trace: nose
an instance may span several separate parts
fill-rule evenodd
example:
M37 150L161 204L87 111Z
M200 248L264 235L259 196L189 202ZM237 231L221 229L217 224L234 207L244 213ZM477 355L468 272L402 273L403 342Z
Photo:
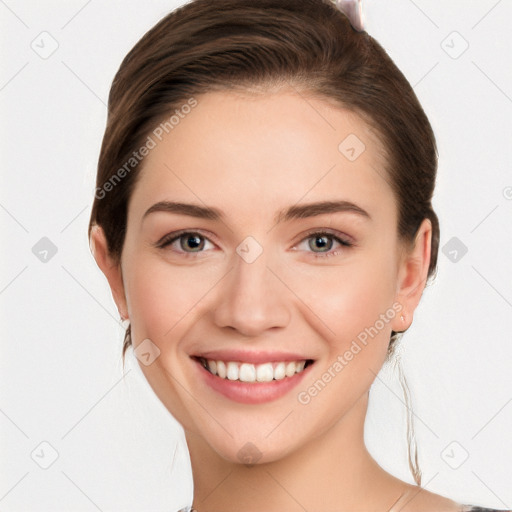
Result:
M289 302L287 305L287 296L290 292L281 279L277 277L278 273L269 259L268 252L264 250L254 261L250 262L235 252L233 256L233 265L227 276L223 279L222 288L215 308L214 317L216 325L220 328L230 327L245 336L253 337L259 336L269 329L287 326L290 319Z

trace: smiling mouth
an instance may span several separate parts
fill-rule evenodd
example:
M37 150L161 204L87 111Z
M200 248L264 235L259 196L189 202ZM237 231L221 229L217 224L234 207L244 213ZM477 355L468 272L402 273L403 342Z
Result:
M294 376L313 364L314 360L310 359L306 359L291 361L268 362L260 364L255 364L244 362L215 360L194 356L194 359L200 363L208 372L222 379L249 383L279 381Z

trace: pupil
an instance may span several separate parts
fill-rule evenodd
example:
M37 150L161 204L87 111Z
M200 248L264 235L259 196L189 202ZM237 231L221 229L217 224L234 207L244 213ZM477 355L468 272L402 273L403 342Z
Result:
M317 243L320 247L321 248L325 248L328 243L323 243L322 240L325 240L329 238L325 236L317 237L315 237L315 243Z
M201 247L201 241L199 236L195 235L191 236L188 236L186 240L190 247L188 248L197 249L200 245ZM194 247L194 243L196 244ZM192 243L189 242L193 241L192 242Z

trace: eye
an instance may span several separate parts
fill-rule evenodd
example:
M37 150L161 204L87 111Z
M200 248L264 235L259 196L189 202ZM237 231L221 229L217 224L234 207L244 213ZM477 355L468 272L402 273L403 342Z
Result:
M171 233L165 236L154 245L162 250L170 246L172 251L182 254L186 257L195 253L200 253L205 252L205 243L213 243L206 237L199 232L189 231L182 231ZM343 237L327 231L313 231L308 233L308 236L301 241L301 245L306 242L309 249L312 249L315 258L322 258L340 255L340 250L331 250L336 243L343 248L346 249L353 247L354 243ZM315 250L320 248L320 252Z
M157 247L162 249L174 245L173 251L182 254L190 254L204 252L204 247L206 242L211 242L203 235L197 232L185 231L175 233L171 233L167 235L158 242L156 244ZM177 245L180 248L176 248ZM191 251L187 250L191 248Z
M347 249L355 245L350 240L326 231L314 231L309 233L307 237L301 241L301 245L305 242L307 243L307 247L311 249L317 259L339 255L342 251L331 251L331 249L336 242L343 248ZM319 248L319 252L315 251Z

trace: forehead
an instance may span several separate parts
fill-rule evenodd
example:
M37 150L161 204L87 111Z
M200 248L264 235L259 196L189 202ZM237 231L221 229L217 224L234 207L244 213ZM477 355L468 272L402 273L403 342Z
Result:
M139 217L154 202L168 199L216 205L235 214L242 208L246 211L278 204L279 200L286 205L298 202L331 199L359 200L362 207L375 210L387 207L393 199L385 167L385 157L378 136L361 118L354 113L329 104L325 101L293 90L287 90L271 94L227 92L208 93L195 98L198 105L173 118L173 124L161 125L159 130L150 134L155 144L142 163L141 175L130 202Z

